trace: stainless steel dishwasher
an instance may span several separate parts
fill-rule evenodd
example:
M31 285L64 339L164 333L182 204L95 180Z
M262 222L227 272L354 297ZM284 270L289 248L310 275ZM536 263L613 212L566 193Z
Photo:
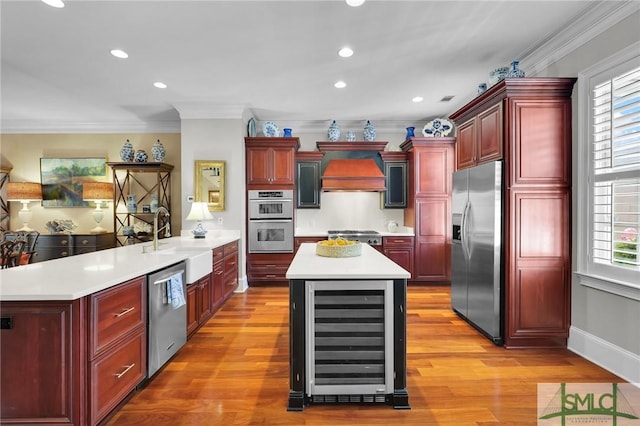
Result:
M148 294L148 371L147 377L151 378L186 342L186 262L181 262L156 272L147 276ZM179 284L181 288L171 288Z

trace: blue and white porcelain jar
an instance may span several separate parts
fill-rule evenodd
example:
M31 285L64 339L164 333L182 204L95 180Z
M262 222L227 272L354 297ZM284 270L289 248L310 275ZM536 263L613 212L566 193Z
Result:
M525 76L525 72L519 68L519 60L515 60L511 62L511 68L505 77L510 78L524 78Z
M120 155L121 161L126 162L133 162L134 158L134 150L132 145L128 139L127 139L120 151Z
M136 213L137 211L137 203L135 195L128 195L127 198L126 208L128 213Z
M135 152L134 161L137 162L141 163L143 162L147 162L148 158L148 157L147 153L143 150L138 150Z
M364 127L363 131L363 135L364 141L371 142L375 140L376 135L376 131L374 127L370 122L369 120L368 120Z
M327 134L329 141L330 141L334 142L339 140L340 134L340 129L338 125L334 119L332 123L329 127Z
M152 155L152 156L155 162L163 162L165 158L166 154L165 150L159 139L153 144L151 151Z

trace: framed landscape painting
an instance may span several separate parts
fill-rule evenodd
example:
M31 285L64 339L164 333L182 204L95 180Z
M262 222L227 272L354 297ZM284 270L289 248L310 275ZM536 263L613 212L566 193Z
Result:
M43 195L42 205L45 207L90 207L90 203L82 200L83 182L105 181L107 175L106 158L41 158L40 166Z

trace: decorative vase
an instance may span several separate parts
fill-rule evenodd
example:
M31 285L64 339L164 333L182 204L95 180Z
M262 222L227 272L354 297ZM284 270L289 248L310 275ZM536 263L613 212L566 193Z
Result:
M128 195L127 198L127 202L126 206L128 214L129 213L136 213L137 211L137 204L136 200L135 195Z
M525 76L525 72L519 68L519 60L515 60L511 62L511 68L507 74L506 78L524 78Z
M134 158L134 150L132 145L128 139L127 139L120 151L120 157L123 162L133 162Z
M355 132L351 131L347 131L346 133L346 137L345 137L347 142L352 142L356 141L356 136Z
M410 138L415 136L414 132L415 128L416 127L407 127L406 130L406 135L405 139L407 140Z
M289 138L292 137L292 129L290 128L284 128L283 131L283 137Z
M138 150L135 152L134 161L137 162L141 163L143 162L147 162L148 158L148 157L147 153L143 150Z
M477 94L479 95L483 93L487 90L487 84L485 83L480 83L478 86Z
M152 197L150 205L150 209L151 213L156 213L158 209L158 195L156 194L152 194Z
M369 120L368 120L364 127L363 131L363 135L364 141L371 142L375 140L376 135L376 131L374 127L370 122Z
M152 156L155 162L163 162L165 158L166 154L166 152L164 148L159 139L153 144L153 145L151 149Z
M340 129L338 125L334 119L332 123L329 127L327 133L329 141L335 142L339 140L340 134Z

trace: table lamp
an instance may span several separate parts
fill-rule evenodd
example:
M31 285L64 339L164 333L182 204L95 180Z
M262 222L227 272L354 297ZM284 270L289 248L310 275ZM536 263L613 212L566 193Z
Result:
M28 207L28 202L42 200L42 187L40 183L24 182L9 182L7 185L7 189L6 193L8 201L20 201L22 204L22 208L18 214L20 219L23 223L23 227L17 230L20 231L33 231L33 229L28 227L28 223L32 216L32 212Z
M191 208L190 212L186 218L187 221L199 221L195 228L192 232L194 234L194 238L204 238L207 231L203 226L202 223L203 220L212 220L213 217L209 211L207 202L193 202Z
M96 208L92 213L94 219L96 223L96 227L90 230L90 233L105 233L108 231L100 226L100 224L105 214L101 208L102 202L112 201L114 195L113 184L109 182L87 182L83 184L83 201L94 201L96 204Z

